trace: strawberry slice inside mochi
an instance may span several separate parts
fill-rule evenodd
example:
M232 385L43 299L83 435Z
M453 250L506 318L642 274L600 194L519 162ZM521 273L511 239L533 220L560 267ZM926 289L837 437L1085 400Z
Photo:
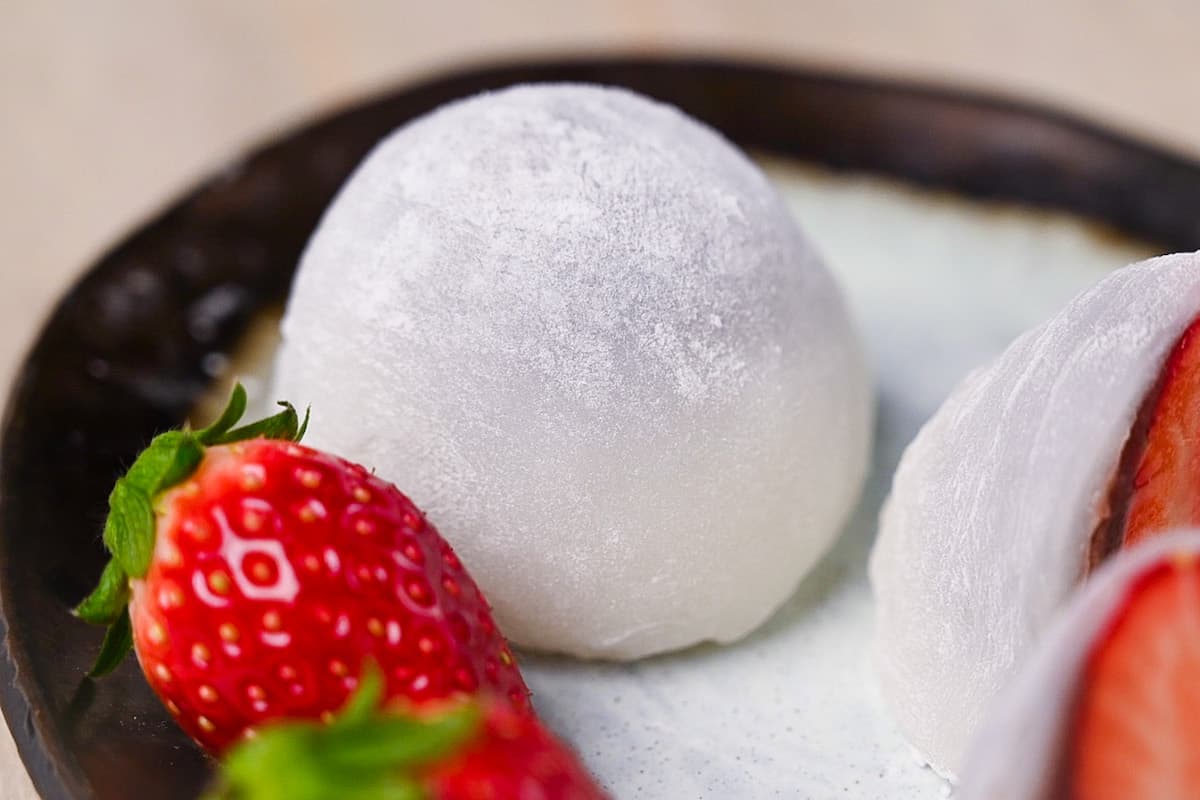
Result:
M1133 478L1133 490L1127 514L1123 546L1128 547L1155 533L1200 523L1200 321L1193 323L1180 339L1164 368L1160 389L1143 451Z
M1107 513L1096 528L1092 540L1088 570L1092 570L1116 551L1133 545L1148 537L1177 528L1200 525L1200 319L1196 319L1182 335L1166 360L1158 380L1148 393L1133 425L1110 490Z
M1134 798L1177 800L1200 797L1200 654L1200 564L1193 558L1167 561L1141 579L1088 660L1075 711L1074 734L1068 753L1067 786L1058 795L1078 800L1130 800Z
M1141 579L1088 660L1076 706L1066 783L1059 795L1077 800L1200 798L1200 632L1200 563L1195 559L1170 560ZM1169 530L1200 525L1200 322L1197 318L1182 335L1167 358L1156 384L1146 395L1123 452L1109 497L1108 513L1093 535L1090 568L1122 549Z

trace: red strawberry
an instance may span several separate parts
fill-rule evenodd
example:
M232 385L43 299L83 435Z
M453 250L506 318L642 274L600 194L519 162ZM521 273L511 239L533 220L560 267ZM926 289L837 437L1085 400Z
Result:
M442 800L477 800L481 798L537 798L541 800L588 800L605 796L575 756L567 749L533 716L519 714L503 703L493 702L485 706L482 728L477 737L457 752L423 773L423 781L430 796Z
M606 797L574 755L532 715L516 713L509 704L486 695L434 715L405 713L403 709L378 710L381 686L378 672L367 669L360 688L339 717L326 727L307 722L286 722L269 725L228 753L215 788L205 800L482 800L602 800Z
M1200 797L1200 684L1195 680L1200 671L1200 563L1189 561L1167 562L1140 580L1106 636L1090 656L1077 703L1066 796L1080 800L1129 800L1135 797L1174 800Z
M486 689L507 698L524 714L528 708L526 687L481 593L448 544L407 497L360 466L293 443L303 431L292 407L264 422L231 430L245 407L245 394L239 386L225 415L210 428L194 432L175 431L158 437L114 489L104 541L114 555L97 590L77 611L85 620L112 624L94 674L114 669L133 642L148 681L184 729L208 750L219 751L265 721L283 717L321 718L342 706L355 684L365 658L370 657L385 670L387 695L419 702Z
M1200 321L1196 321L1182 335L1163 368L1158 388L1143 411L1150 423L1133 474L1122 546L1129 546L1148 536L1178 527L1200 524Z

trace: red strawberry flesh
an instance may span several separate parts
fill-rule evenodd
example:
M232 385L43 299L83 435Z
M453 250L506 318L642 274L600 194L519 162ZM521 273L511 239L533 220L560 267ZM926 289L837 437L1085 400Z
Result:
M1149 391L1132 429L1118 468L1109 497L1107 518L1101 521L1093 537L1089 568L1094 568L1111 554L1153 535L1181 527L1200 525L1200 320L1196 320L1181 336L1165 362L1156 385Z
M510 699L516 709L527 710L527 689L476 585L450 547L408 498L358 465L289 442L261 439L209 448L194 475L159 498L153 561L144 579L132 581L131 614L136 652L148 679L182 727L208 750L221 751L259 723L281 717L320 718L341 707L356 684L365 658L370 657L384 670L387 697L421 702L487 689Z
M1165 367L1163 382L1144 450L1134 477L1134 489L1126 521L1125 546L1131 545L1150 535L1174 528L1200 524L1200 322L1193 324L1181 338Z
M516 713L510 707L494 704L488 707L479 738L452 758L440 764L424 777L431 796L440 800L478 800L482 798L537 798L541 800L602 800L605 796L573 753L567 749L533 716Z
M1193 559L1165 563L1139 581L1104 639L1094 648L1085 670L1070 743L1067 796L1079 800L1129 800L1136 797L1175 800L1200 797L1200 683L1195 679L1200 672L1200 565Z

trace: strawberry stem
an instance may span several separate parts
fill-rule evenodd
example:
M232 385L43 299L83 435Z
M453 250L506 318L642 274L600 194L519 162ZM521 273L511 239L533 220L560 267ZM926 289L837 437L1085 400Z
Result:
M446 758L477 735L483 722L477 705L467 702L437 716L420 718L379 710L383 692L383 678L374 663L367 663L358 687L336 719L326 726L310 721L291 720L275 723L257 731L255 736L242 742L227 755L214 786L202 800L421 800L428 797L418 775L421 769Z
M129 597L129 580L145 577L153 558L156 522L153 503L159 494L187 480L201 464L206 447L259 438L299 441L308 427L308 411L302 423L291 403L281 402L284 410L271 417L234 429L247 408L247 394L239 382L234 388L226 408L212 425L197 431L171 430L155 437L122 478L118 479L109 497L109 513L104 526L103 541L112 558L105 567L97 587L74 610L75 615L86 622L110 626L90 675L94 677L112 672L132 647L127 608Z

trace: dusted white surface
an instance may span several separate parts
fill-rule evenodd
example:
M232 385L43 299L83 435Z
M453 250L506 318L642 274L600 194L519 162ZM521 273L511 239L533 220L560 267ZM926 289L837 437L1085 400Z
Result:
M870 448L871 400L862 350L837 287L762 172L721 136L673 108L623 90L581 85L540 85L513 88L453 103L392 133L367 157L330 206L302 259L286 312L274 393L313 408L307 442L369 466L393 481L429 514L485 587L500 625L517 645L580 656L624 659L744 636L778 608L836 535L858 497Z
M1161 563L1181 557L1200 557L1200 531L1193 530L1152 538L1137 547L1112 556L1054 617L1037 649L990 708L970 749L956 797L962 800L1053 800L1067 739L1067 726L1088 656L1139 578Z
M1149 255L1146 249L1060 216L965 201L951 195L911 189L877 178L832 174L768 159L764 165L835 270L863 327L878 383L879 414L871 475L862 501L844 535L779 613L747 639L728 647L706 647L626 665L587 663L525 655L521 662L541 714L578 747L588 764L618 798L861 798L865 800L938 800L947 794L942 780L918 763L880 699L872 664L873 609L865 565L881 503L902 450L967 370L1000 352L1018 334L1060 310L1069 298L1116 267ZM238 366L243 375L262 372L275 344L269 335L258 335L256 367ZM214 395L221 404L228 394L222 386Z
M1189 254L1158 258L1120 270L1076 298L1049 321L1021 336L1002 356L961 383L904 454L882 514L878 543L871 557L871 576L878 606L878 663L883 692L907 735L932 764L946 773L958 773L964 751L992 698L1007 683L1085 571L1088 548L1129 430L1171 347L1200 311L1200 256Z

